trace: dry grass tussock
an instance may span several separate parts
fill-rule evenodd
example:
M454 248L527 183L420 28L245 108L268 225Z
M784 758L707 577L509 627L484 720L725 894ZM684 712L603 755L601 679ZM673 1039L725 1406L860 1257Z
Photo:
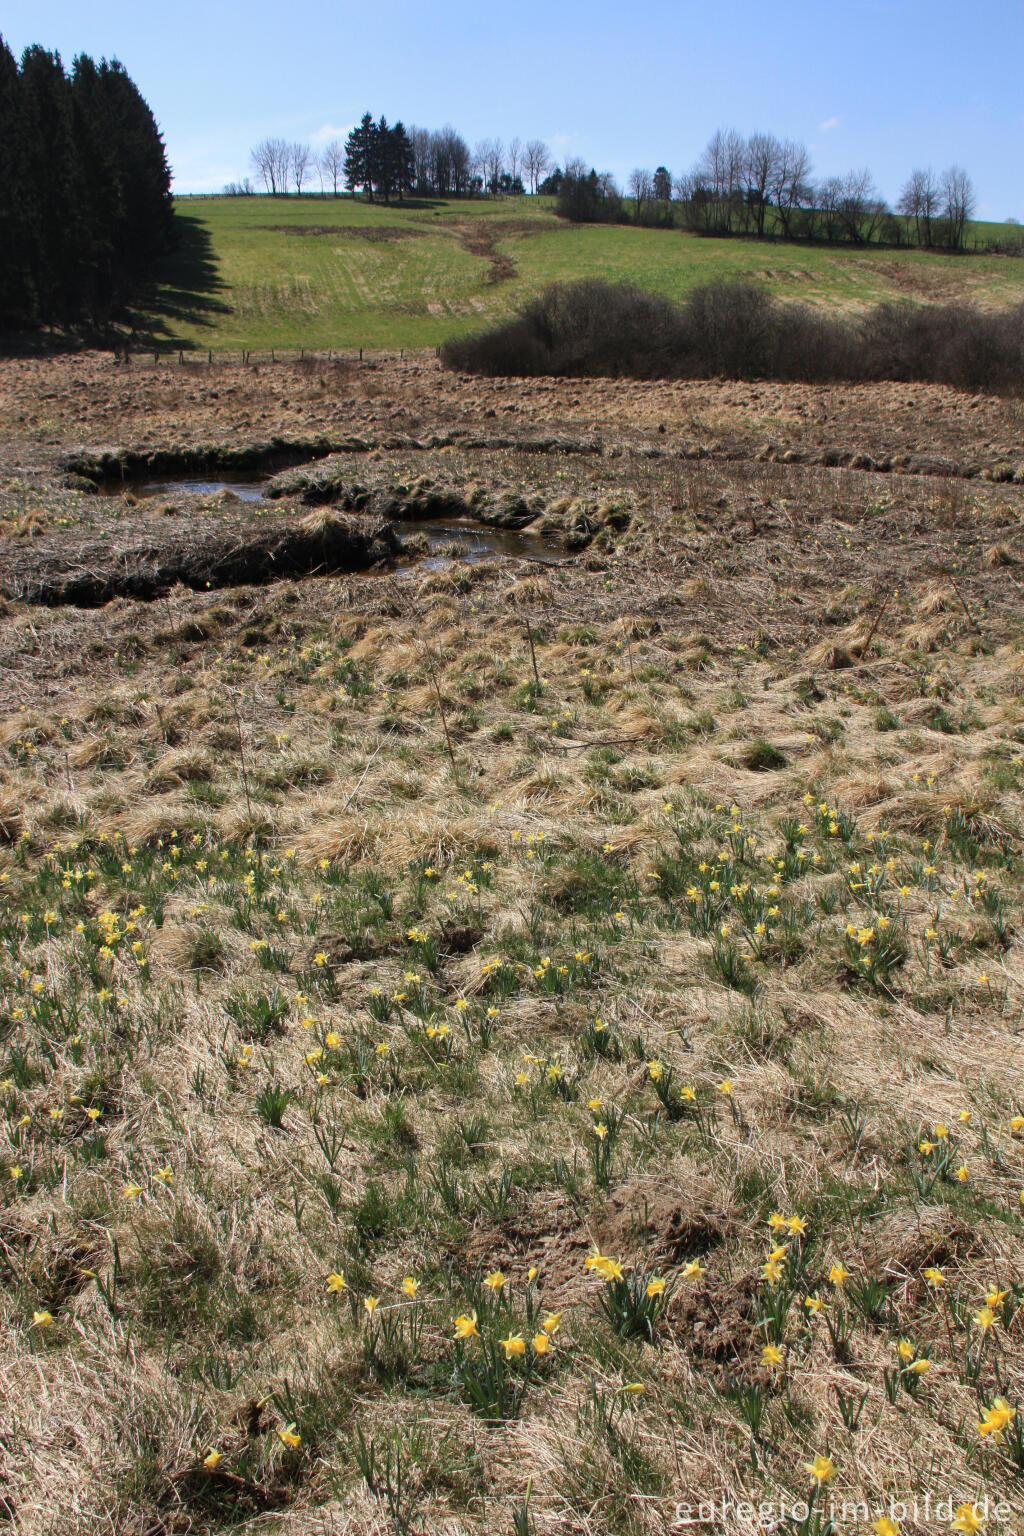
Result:
M689 521L540 577L500 563L437 603L391 575L362 577L345 609L328 580L94 611L0 615L7 711L0 727L0 1363L9 1434L0 1437L0 1503L18 1532L382 1531L650 1534L669 1528L679 1499L817 1500L806 1533L830 1493L884 1514L887 1497L1022 1502L1024 1124L1019 1065L1024 1008L1023 704L1012 566L957 576L970 614L932 568L910 577L855 568L905 554L854 521L813 525L813 533L711 534L698 568ZM926 656L907 639L924 625L933 636Z

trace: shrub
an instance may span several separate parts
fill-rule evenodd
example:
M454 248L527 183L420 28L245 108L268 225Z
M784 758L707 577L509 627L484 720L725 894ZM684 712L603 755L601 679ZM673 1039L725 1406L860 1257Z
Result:
M527 303L515 319L482 334L449 342L441 353L450 368L486 375L627 376L641 378L692 378L713 377L814 382L878 380L937 382L968 390L1013 391L1024 389L1024 304L998 312L983 312L968 304L926 306L907 303L883 304L859 320L777 300L757 284L743 280L719 280L696 288L682 306L631 286L588 279L553 286Z

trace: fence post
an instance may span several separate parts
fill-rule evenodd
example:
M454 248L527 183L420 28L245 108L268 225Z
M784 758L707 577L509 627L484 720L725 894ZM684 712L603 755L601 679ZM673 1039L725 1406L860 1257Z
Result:
M183 365L183 350L179 350L179 365Z
M364 348L360 347L359 352L359 361L361 362L363 359L363 349Z

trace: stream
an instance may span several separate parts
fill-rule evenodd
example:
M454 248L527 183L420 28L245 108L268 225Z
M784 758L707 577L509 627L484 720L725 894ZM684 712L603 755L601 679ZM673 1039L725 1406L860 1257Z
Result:
M541 534L492 526L466 519L403 519L395 524L404 538L423 538L428 550L421 563L427 570L443 570L453 563L476 564L498 555L528 560L544 564L560 564L572 558L569 553ZM254 504L263 503L266 477L258 474L234 473L214 477L171 480L160 479L105 483L101 488L102 494L114 496L129 490L141 500L183 497L208 499L222 492L229 492L241 501Z

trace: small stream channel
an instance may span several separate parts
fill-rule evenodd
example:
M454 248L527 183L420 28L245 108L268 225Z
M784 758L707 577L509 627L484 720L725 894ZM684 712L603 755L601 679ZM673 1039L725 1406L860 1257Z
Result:
M403 519L397 525L403 538L425 541L427 551L420 565L429 570L441 570L453 563L477 564L498 554L545 564L559 564L571 559L571 555L541 534L486 525L467 519L430 520L426 519ZM128 491L141 500L158 499L172 501L177 497L208 499L226 491L246 503L275 505L264 496L267 478L259 473L236 472L197 478L108 481L100 486L101 494L116 497Z

